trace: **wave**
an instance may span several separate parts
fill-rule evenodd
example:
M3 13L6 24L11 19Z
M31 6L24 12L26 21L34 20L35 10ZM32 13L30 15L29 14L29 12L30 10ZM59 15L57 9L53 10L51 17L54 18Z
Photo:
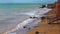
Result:
M26 19L28 20L24 20L21 24L20 22L17 26L10 28L3 32L4 33L6 34L14 31L19 29L23 29L24 26L32 22L33 21L35 20L33 19Z

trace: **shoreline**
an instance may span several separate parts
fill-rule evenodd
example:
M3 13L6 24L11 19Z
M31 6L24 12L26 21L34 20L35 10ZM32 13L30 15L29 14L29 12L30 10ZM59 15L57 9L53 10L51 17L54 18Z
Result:
M7 34L8 33L8 31L10 32L9 30L11 30L12 31L12 29L14 30L15 28L18 29L18 28L16 28L16 26L15 27L13 27L11 29L9 29L7 31L6 30L2 34L6 33ZM42 20L40 19L42 17L42 15L38 14L37 15L40 15L39 17L39 19ZM34 22L33 24L35 24L36 25L37 23L35 24L35 22L33 21ZM26 21L23 21L23 23L26 22ZM47 13L49 10L47 9ZM35 19L35 18L32 18L32 19ZM36 18L37 19L38 17ZM27 21L29 22L28 20ZM27 24L26 25L28 26ZM37 22L38 20L36 22ZM46 12L45 12L46 13ZM35 14L34 15L35 15ZM34 16L33 16L34 17ZM36 16L35 16L36 17ZM21 25L20 25L21 26Z

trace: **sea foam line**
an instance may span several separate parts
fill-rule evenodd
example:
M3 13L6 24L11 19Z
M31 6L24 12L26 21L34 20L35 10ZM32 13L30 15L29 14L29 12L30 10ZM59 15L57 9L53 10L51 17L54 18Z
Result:
M36 19L30 19L30 18L26 20L21 23L20 22L17 26L7 29L3 32L0 34L5 34L15 31L19 29L23 29L24 26L30 23Z

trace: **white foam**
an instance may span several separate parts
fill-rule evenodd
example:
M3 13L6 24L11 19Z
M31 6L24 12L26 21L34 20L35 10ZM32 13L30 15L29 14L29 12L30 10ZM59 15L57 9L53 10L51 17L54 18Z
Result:
M39 8L41 9L34 10L31 12L25 13L21 13L19 14L27 15L31 17L40 17L45 16L43 15L51 10L53 9L43 8Z
M21 23L20 23L16 26L13 28L12 26L12 29L10 29L5 33L9 33L15 31L19 29L23 29L24 26L30 23L36 19L28 19L26 20Z

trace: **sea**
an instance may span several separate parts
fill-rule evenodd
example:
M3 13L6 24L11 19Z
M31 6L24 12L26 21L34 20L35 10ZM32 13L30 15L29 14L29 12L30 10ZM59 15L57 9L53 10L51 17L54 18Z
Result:
M34 11L35 10L39 9L39 7L43 6L40 4L0 4L0 32L3 32L5 30L17 25L18 24L29 18L29 16L27 15L23 15L20 13L29 13ZM16 33L14 34L26 34L27 30L27 28L24 29L15 31L13 34ZM36 22L38 21L37 19ZM24 32L25 33L23 33L23 32ZM10 34L11 34L11 33L10 32Z

